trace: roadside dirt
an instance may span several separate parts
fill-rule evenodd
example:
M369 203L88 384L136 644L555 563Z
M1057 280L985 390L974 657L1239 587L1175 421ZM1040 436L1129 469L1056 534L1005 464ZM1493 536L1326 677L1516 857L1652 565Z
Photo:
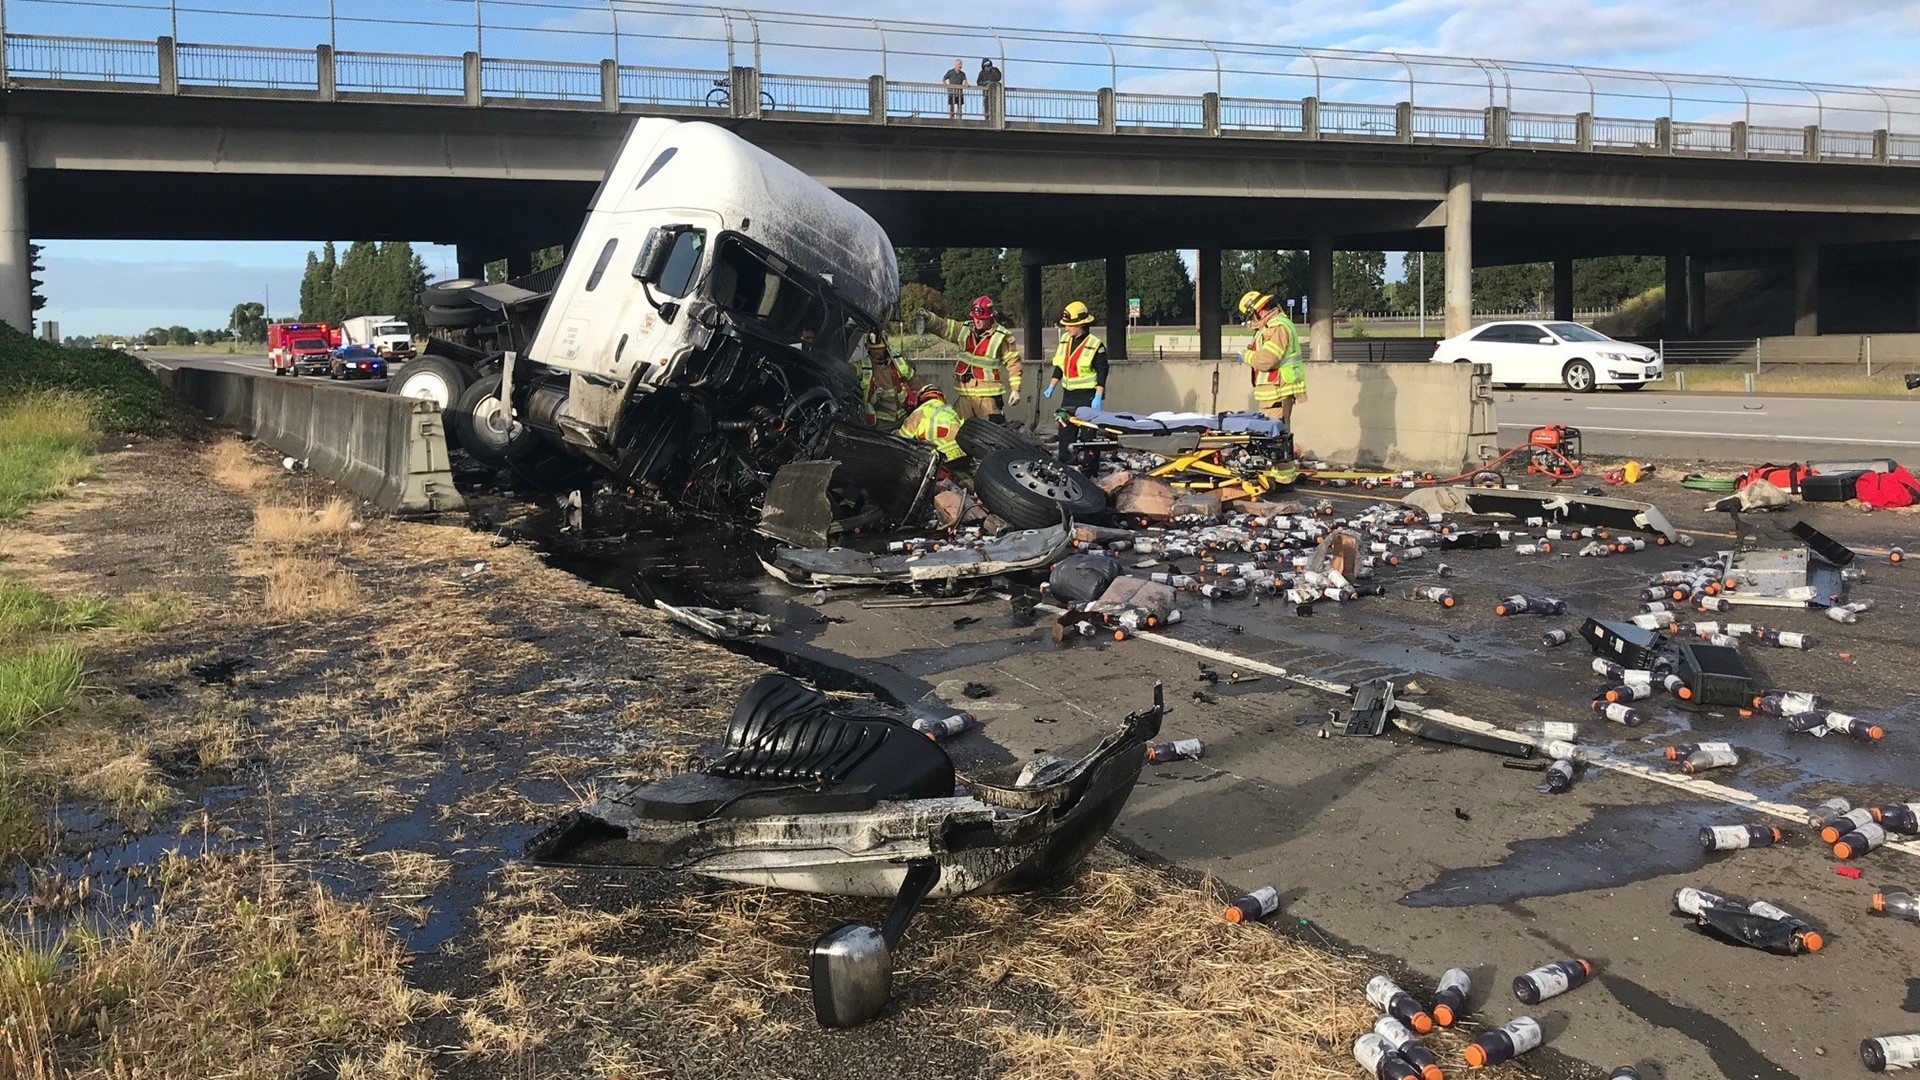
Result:
M0 915L7 949L44 948L62 931L105 930L102 984L137 986L123 929L151 917L160 897L192 941L249 941L232 920L279 912L272 924L312 930L271 955L179 952L176 986L214 971L266 972L258 993L211 993L205 1012L253 1035L194 1064L199 1073L362 1076L857 1077L1350 1076L1349 1043L1373 1018L1360 995L1364 960L1220 920L1216 891L1105 850L1084 878L1059 895L937 902L909 933L888 1016L853 1033L822 1033L807 1004L805 945L843 919L879 920L884 905L786 894L669 875L546 871L516 861L527 837L606 778L655 777L685 765L722 727L738 691L764 668L670 627L652 611L547 565L531 547L495 535L510 508L483 506L464 522L416 523L363 516L320 480L288 473L261 450L157 440L104 456L98 481L0 530L0 571L53 591L185 593L190 615L170 631L90 639L88 702L32 750L60 797L41 860L15 869ZM90 998L54 975L0 987L36 1003L40 1041L0 1047L26 1076L92 1075L140 1065L169 1076L163 1028L180 1017L140 996ZM108 742L163 790L136 813L89 796L71 779ZM297 989L332 977L317 954L361 955L335 1006L358 1019L283 1031L274 1011Z

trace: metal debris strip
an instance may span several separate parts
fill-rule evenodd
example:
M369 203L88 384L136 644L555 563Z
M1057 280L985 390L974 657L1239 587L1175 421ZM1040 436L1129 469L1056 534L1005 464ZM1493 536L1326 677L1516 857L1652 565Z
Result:
M774 631L771 621L758 614L738 609L725 610L698 606L678 606L656 599L653 606L676 624L718 640L738 640L749 636L770 634Z

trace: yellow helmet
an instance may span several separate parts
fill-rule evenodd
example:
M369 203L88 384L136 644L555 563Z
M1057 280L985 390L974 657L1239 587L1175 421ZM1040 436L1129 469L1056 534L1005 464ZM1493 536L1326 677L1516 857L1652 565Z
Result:
M1080 301L1076 300L1070 302L1066 305L1058 322L1062 326L1090 326L1095 320L1087 305Z
M1273 297L1269 294L1262 293L1258 290L1249 290L1239 300L1237 308L1241 315L1250 315L1258 311L1273 305Z

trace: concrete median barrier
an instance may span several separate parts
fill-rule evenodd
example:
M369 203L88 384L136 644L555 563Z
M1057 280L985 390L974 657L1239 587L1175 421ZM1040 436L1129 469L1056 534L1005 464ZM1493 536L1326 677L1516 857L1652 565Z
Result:
M1307 368L1308 401L1295 409L1297 445L1327 461L1367 468L1413 469L1454 474L1496 456L1498 435L1488 370L1484 365L1409 363L1308 363ZM1115 410L1142 413L1169 411L1224 412L1253 408L1249 369L1237 360L1115 360L1105 406ZM1028 363L1022 403L1010 411L1015 418L1051 428L1053 400L1040 399L1048 368ZM916 360L918 379L951 387L952 360Z
M275 448L285 455L305 459L313 471L386 510L399 513L437 512L459 508L464 504L452 481L440 412L432 403L391 394L347 389L325 383L220 370L181 368L157 372L189 408Z

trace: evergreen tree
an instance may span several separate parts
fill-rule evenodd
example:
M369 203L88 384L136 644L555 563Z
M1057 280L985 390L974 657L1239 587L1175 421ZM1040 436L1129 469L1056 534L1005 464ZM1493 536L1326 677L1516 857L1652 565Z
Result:
M943 290L951 318L962 318L975 297L984 295L994 299L998 304L1007 290L1003 273L1001 251L996 248L948 248L941 254L941 274L946 286ZM1004 314L1011 316L1018 314L1002 305Z
M1185 263L1177 251L1161 251L1129 256L1127 262L1128 296L1141 299L1141 325L1174 325L1189 324L1193 321L1194 285Z
M1070 264L1053 264L1042 268L1042 299L1040 316L1044 325L1058 319L1060 313L1070 301L1081 298L1075 292L1074 267Z
M1378 310L1384 306L1384 283L1385 257L1382 251L1335 251L1333 255L1333 306L1335 311L1356 314Z
M1072 299L1077 299L1086 304L1098 325L1104 326L1108 323L1106 307L1106 259L1094 259L1077 262L1072 267Z
M46 306L47 300L41 291L45 284L37 275L45 271L42 261L43 251L42 245L29 243L30 297L30 311L37 312Z
M897 247L895 253L902 284L918 283L942 292L946 291L942 270L943 249L924 247Z
M236 340L247 342L263 342L266 338L267 319L264 305L258 302L245 302L235 306L230 315L229 329Z

